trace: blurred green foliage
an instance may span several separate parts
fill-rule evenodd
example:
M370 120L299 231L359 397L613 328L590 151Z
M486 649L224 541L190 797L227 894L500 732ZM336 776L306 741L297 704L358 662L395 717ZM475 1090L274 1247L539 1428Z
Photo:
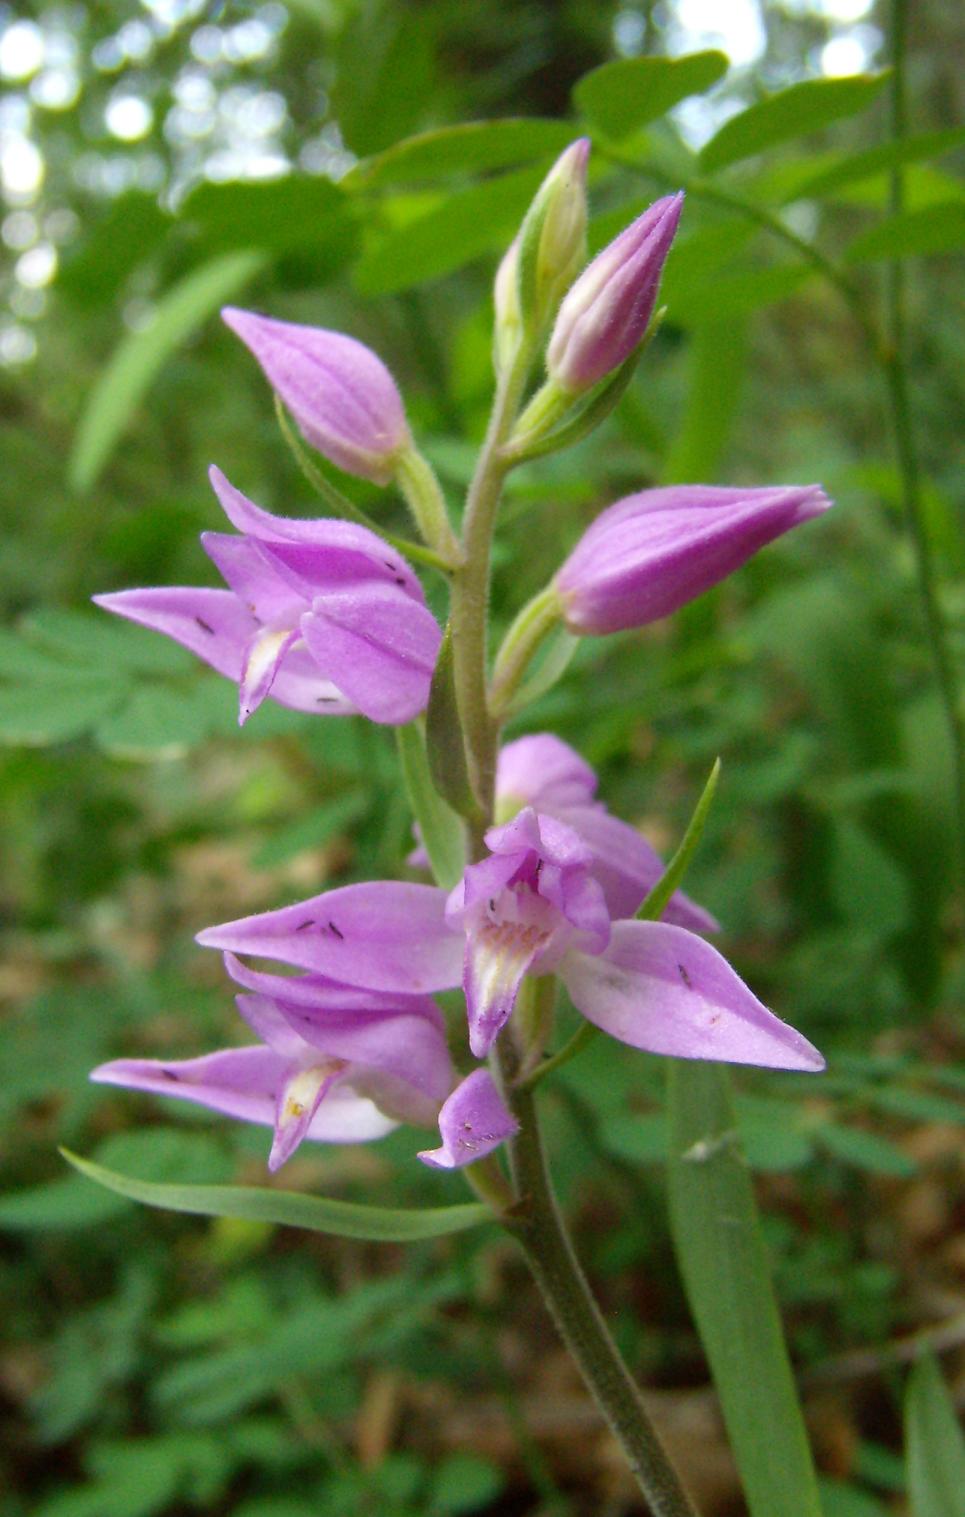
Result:
M687 187L685 219L663 286L669 315L635 382L600 435L512 476L496 563L497 628L541 585L600 505L652 482L821 480L838 504L832 515L767 552L668 624L580 646L564 678L525 715L526 729L550 724L599 768L609 803L671 852L716 755L724 776L687 888L723 921L728 950L761 995L829 1054L822 1081L742 1074L736 1105L797 1363L817 1376L847 1350L922 1329L944 1287L941 1263L921 1261L936 1234L907 1234L903 1199L925 1184L934 1208L954 1183L949 1143L965 1112L956 1011L964 988L949 746L928 655L880 386L865 337L825 259L876 313L881 259L927 254L910 287L914 403L927 482L925 505L957 667L965 650L959 436L965 339L952 299L965 219L954 58L965 42L961 9L939 0L917 7L911 61L915 130L899 154L884 141L883 78L815 79L830 24L814 7L765 6L766 50L752 69L696 43L683 60L675 7L528 0L515 6L304 0L297 4L78 8L79 103L33 123L48 166L41 210L80 218L36 326L36 360L1 370L0 694L5 1012L0 1276L8 1305L0 1364L1 1517L121 1517L198 1512L270 1517L439 1514L511 1510L599 1511L587 1487L557 1475L529 1434L504 1359L543 1351L521 1266L484 1231L402 1249L142 1211L62 1168L58 1141L149 1181L261 1182L266 1135L87 1086L90 1066L120 1054L192 1055L235 1036L234 1010L219 968L190 941L203 925L397 867L410 835L390 734L352 721L315 721L267 703L239 735L232 689L176 648L85 608L90 593L141 584L200 583L211 575L196 533L220 522L204 473L212 461L269 510L319 510L281 439L262 378L215 316L225 299L356 334L382 353L403 387L411 420L455 505L485 421L491 390L489 280L547 163L578 132L594 137L591 242L597 248L665 187ZM668 1388L706 1376L670 1253L663 1175L666 1139L660 1062L598 1040L547 1091L548 1127L582 1251L640 1375ZM295 165L283 178L203 177L191 137L160 129L199 67L199 31L228 32L271 9L272 46L209 66L220 99L237 87L275 91L286 106L276 145ZM292 1165L287 1185L391 1206L462 1201L462 1187L413 1163L417 1133L360 1152L316 1152ZM899 1440L898 1382L882 1373L858 1443L827 1463L829 1517L904 1510L890 1455ZM942 1471L960 1462L939 1388L922 1368L909 1394L912 1517L943 1513L921 1451L942 1440ZM151 101L157 124L147 144L111 144L99 122L123 84ZM90 57L148 10L158 25L149 59L100 67ZM517 1451L477 1453L465 1408L496 1401ZM400 503L355 480L338 483L388 528L404 527ZM675 106L711 91L716 115L699 152ZM888 169L904 164L907 209L889 217ZM388 1375L397 1401L384 1428L375 1405Z

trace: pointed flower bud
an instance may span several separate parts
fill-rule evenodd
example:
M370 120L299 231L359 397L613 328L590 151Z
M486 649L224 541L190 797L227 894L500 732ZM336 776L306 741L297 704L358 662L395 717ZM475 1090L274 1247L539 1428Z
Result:
M624 362L643 339L655 305L660 276L678 224L683 201L683 192L659 200L600 252L571 287L560 308L547 350L547 370L561 389L575 395L587 390Z
M586 197L586 169L590 141L583 137L570 145L560 156L541 185L525 217L519 233L501 263L495 283L496 330L495 341L497 367L503 367L513 356L524 329L535 337L547 326L585 257L587 212Z
M589 527L555 577L554 585L562 601L564 619L570 630L580 634L603 634L642 626L670 614L735 571L760 548L793 527L827 510L831 503L818 485L759 488L724 488L701 486L677 486L644 491L627 497L605 510Z
M221 312L224 320L253 353L274 390L294 416L307 441L337 467L383 486L392 479L400 453L412 444L400 393L388 369L370 349L350 336L305 325L282 322L228 306Z

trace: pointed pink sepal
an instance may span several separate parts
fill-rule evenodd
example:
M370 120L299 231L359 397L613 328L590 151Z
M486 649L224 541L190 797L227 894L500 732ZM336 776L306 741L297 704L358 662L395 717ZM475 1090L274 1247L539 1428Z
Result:
M560 972L574 1005L590 1021L623 1043L656 1054L815 1072L825 1067L823 1057L803 1036L768 1010L753 994L717 950L690 931L662 922L631 921L614 924L610 945L597 957L571 951Z
M429 1166L444 1169L454 1169L474 1162L484 1157L517 1132L518 1126L502 1099L488 1070L481 1068L474 1071L461 1082L442 1106L439 1116L439 1123L442 1146L434 1150L419 1152L418 1157Z
M200 944L236 953L275 959L363 989L418 994L458 986L462 974L463 939L445 924L445 892L432 886L390 881L375 881L341 887L294 905L207 928L196 936Z

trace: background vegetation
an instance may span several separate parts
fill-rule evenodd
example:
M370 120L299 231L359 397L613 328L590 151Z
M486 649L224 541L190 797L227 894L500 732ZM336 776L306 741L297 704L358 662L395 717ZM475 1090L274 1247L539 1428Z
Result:
M87 1084L92 1065L122 1053L186 1057L237 1037L237 1019L218 961L191 942L200 926L397 868L410 834L389 732L265 707L239 737L232 689L178 650L86 608L93 591L204 580L197 531L221 525L204 473L212 461L269 510L317 510L279 435L261 375L216 317L226 300L355 333L383 354L454 501L491 395L489 287L495 264L548 162L579 131L593 132L594 247L668 186L689 189L682 233L665 277L666 323L620 408L598 437L514 476L495 585L497 615L537 589L598 506L649 483L822 481L838 507L665 625L582 646L567 677L526 720L557 729L599 767L611 807L672 848L717 753L724 779L688 888L723 920L727 951L764 999L826 1050L830 1072L819 1081L742 1073L737 1104L832 1517L905 1513L938 1517L920 1469L957 1467L949 1409L930 1361L911 1380L909 1442L928 1456L902 1464L905 1367L922 1341L940 1349L952 1397L963 1395L961 1022L963 982L954 753L929 641L888 409L890 260L910 257L906 348L923 508L953 686L963 653L961 426L964 343L952 256L965 239L960 96L965 17L953 0L915 5L906 60L910 146L889 150L888 14L865 0L798 0L761 4L339 0L204 5L198 0L0 7L0 164L5 196L0 324L2 845L4 1194L0 1198L2 1517L265 1516L632 1512L634 1498L509 1246L487 1230L404 1250L143 1211L64 1172L58 1142L150 1179L261 1181L267 1134ZM621 1341L708 1514L740 1512L735 1479L668 1240L661 1062L600 1040L547 1093L548 1124L579 1246ZM373 1148L300 1154L286 1185L396 1204L461 1199L461 1185L410 1163L419 1135L403 1132ZM801 80L829 81L749 121L744 108ZM477 121L486 125L395 150L411 134ZM399 506L353 484L357 497L389 524ZM686 64L643 64L724 44L729 54Z

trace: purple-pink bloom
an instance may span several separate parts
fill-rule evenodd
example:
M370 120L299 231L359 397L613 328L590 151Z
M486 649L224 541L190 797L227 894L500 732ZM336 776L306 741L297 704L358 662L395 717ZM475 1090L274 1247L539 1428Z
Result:
M304 1139L340 1143L365 1141L383 1136L402 1121L428 1126L433 1123L454 1081L440 1011L428 997L378 994L341 986L317 976L287 978L251 972L229 957L225 960L232 976L255 993L236 996L239 1012L262 1041L257 1045L228 1049L185 1061L117 1060L93 1070L93 1080L185 1099L237 1118L275 1128L268 1168L273 1171L286 1161Z
M393 477L398 456L412 441L399 391L389 370L367 346L346 335L306 325L287 323L228 306L221 312L224 320L253 353L274 390L294 416L307 441L334 464L349 473L385 486Z
M578 393L590 388L624 362L643 339L654 308L662 270L679 222L683 201L682 192L658 200L594 258L566 294L560 307L547 350L547 372L565 392Z
M506 1107L488 1070L481 1068L475 1070L460 1083L444 1103L439 1114L439 1126L442 1143L440 1148L420 1152L418 1156L424 1163L436 1168L451 1169L465 1166L482 1158L516 1133L518 1124Z
M297 905L208 928L197 939L206 946L273 958L369 988L414 992L466 986L471 1048L479 1057L486 1052L510 1015L524 974L556 972L582 1014L623 1042L657 1053L811 1071L823 1068L823 1058L807 1040L764 1007L716 950L688 929L665 922L611 921L602 887L592 873L593 854L576 830L527 806L509 823L486 833L490 856L467 870L465 878L450 895L435 887L382 882L346 886Z
M592 856L589 866L592 876L601 884L611 918L631 917L664 873L665 865L657 852L636 828L613 816L603 802L595 797L599 781L593 769L572 747L551 733L540 733L522 737L504 746L499 753L496 784L497 820L506 820L527 805L570 826L588 847ZM720 926L712 915L679 890L673 894L662 916L664 920L700 933L718 932Z
M489 829L485 837L491 856L466 868L463 880L451 893L445 913L450 926L464 930L466 943L463 980L468 1013L470 1049L478 1058L486 1055L512 1011L523 975L553 972L574 944L595 954L603 951L610 937L610 918L601 886L590 874L592 855L577 833L565 824L525 806L508 824Z
M212 484L227 517L241 535L202 533L202 544L229 586L229 590L183 587L131 590L93 597L100 606L173 638L239 685L240 723L244 722L269 694L282 705L322 714L362 713L377 722L401 725L424 709L441 635L416 576L395 549L365 527L333 518L303 520L273 516L250 501L216 469L211 470Z
M591 523L556 575L554 583L561 599L566 626L578 634L603 634L642 626L668 615L732 573L765 544L829 508L831 503L818 485L755 488L696 486L667 487L643 491L616 502Z

